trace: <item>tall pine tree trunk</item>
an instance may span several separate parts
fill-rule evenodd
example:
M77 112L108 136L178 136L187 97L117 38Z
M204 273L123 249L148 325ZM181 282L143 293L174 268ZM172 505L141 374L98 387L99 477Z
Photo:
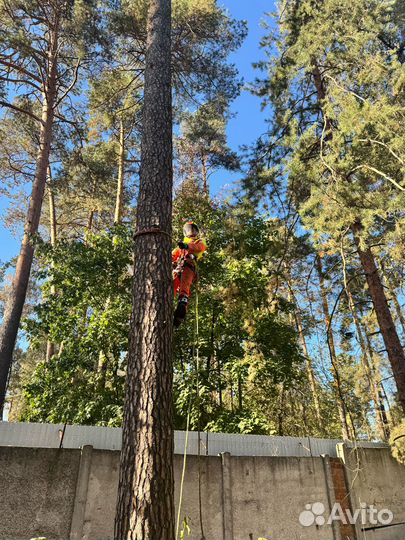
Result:
M34 254L34 237L38 230L46 182L52 136L52 131L56 98L57 57L58 43L58 27L57 22L53 27L49 40L48 61L48 71L43 96L41 123L39 138L39 145L36 162L36 168L20 251L12 284L12 289L6 303L0 337L0 411L3 410L9 375L11 370L13 354L27 291Z
M401 326L404 335L405 337L405 318L403 313L402 308L398 300L397 294L395 288L391 283L389 280L386 280L388 288L390 292L392 302L393 302L397 318Z
M124 193L125 164L125 133L124 126L122 118L120 121L119 142L118 170L117 186L116 197L116 201L114 219L114 224L120 224L122 220L123 201Z
M374 409L376 417L377 429L378 433L382 440L386 440L389 436L389 430L388 425L385 425L384 417L381 413L380 400L378 389L378 383L376 379L372 355L369 354L369 351L366 345L364 336L352 293L350 289L347 277L345 252L342 246L341 251L341 255L343 266L343 280L349 308L352 317L356 332L357 339L361 349L361 361L371 397L374 404Z
M383 385L381 379L381 374L374 360L374 352L370 337L367 332L367 328L362 324L363 335L364 335L369 358L375 375L375 381L377 388L379 404L379 408L382 424L384 425L387 439L389 438L391 428L392 424L390 410L390 404ZM387 404L387 410L385 407L384 402L384 398Z
M370 295L375 309L377 319L395 380L398 392L399 401L405 413L405 354L402 346L395 326L375 260L370 248L362 248L360 241L360 235L363 227L360 222L356 222L352 227L357 250L366 278Z
M394 284L391 279L389 279L385 272L381 264L380 266L383 277L390 294L390 299L393 303L398 321L400 324L405 337L405 317L397 295L396 288Z
M334 377L334 382L337 395L337 402L342 431L342 435L344 439L350 439L346 408L340 382L340 378L337 363L337 359L330 319L329 308L326 290L324 284L324 280L321 260L319 256L316 257L316 266L320 284L320 288L324 317L327 330L327 340ZM324 121L325 135L321 144L331 139L333 135L332 130L332 124L327 114L325 114L323 107L326 95L325 85L317 61L313 58L312 67L312 74L317 94L318 106L322 114Z
M355 306L352 294L345 279L346 294L348 299L349 307L355 327L357 337L361 351L361 359L371 398L374 404L374 408L376 419L378 434L382 440L386 440L389 436L389 429L386 423L386 417L382 416L380 398L372 360L369 356L362 330L358 316L356 312Z
M206 158L203 154L201 157L202 174L203 186L203 192L206 197L209 198L208 177Z
M287 269L288 278L287 276L287 283L289 294L289 299L296 307L294 310L294 320L301 343L302 350L305 356L306 368L308 380L311 390L316 417L320 427L323 427L323 421L321 415L317 384L311 359L306 342L302 320L292 286L291 287L290 275Z
M57 236L57 228L56 213L54 192L52 184L52 175L50 166L48 164L48 195L49 217L50 239L51 246L55 248ZM48 363L55 353L55 345L52 341L48 339L47 341L46 356L46 360ZM50 293L54 295L56 291L55 286L56 285L52 285Z
M57 237L57 225L56 212L55 199L54 188L52 182L52 175L50 166L48 166L48 195L49 217L50 239L51 246L55 248Z
M390 310L374 258L370 248L363 250L360 244L360 234L363 226L357 220L351 227L355 240L360 260L364 271L382 335L394 376L398 391L398 395L402 408L405 413L405 354L400 342ZM325 85L320 70L315 60L312 73L317 94L318 100L318 104L323 115L325 124L325 133L324 142L333 137L332 129L332 125L328 117L324 114L323 105L326 96Z
M309 382L312 394L315 411L319 427L323 427L323 421L321 415L318 393L317 385L310 355L308 350L303 328L302 320L298 309L294 311L296 325L301 343L303 352L305 357L308 382Z
M327 294L324 279L322 264L320 257L316 256L316 266L319 280L322 306L327 335L327 341L329 350L335 389L337 400L337 404L343 439L350 440L350 432L347 420L347 413L346 406L341 386L340 376L338 368L338 363L332 329Z
M150 0L148 11L143 123L140 182L137 212L137 231L134 241L134 261L133 308L131 323L123 433L115 530L115 540L174 540L174 506L172 400L172 334L173 324L172 305L173 299L171 261L172 171L171 53L171 0Z

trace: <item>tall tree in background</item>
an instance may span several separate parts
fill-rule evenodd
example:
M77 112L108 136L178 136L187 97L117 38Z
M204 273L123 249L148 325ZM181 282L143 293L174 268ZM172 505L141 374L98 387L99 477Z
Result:
M101 143L106 141L107 135L109 145L113 147L116 158L117 177L114 216L114 224L120 224L125 213L126 194L129 190L129 182L126 174L129 164L138 163L138 143L141 121L140 116L143 82L139 77L134 77L131 71L119 65L108 71L103 71L100 76L91 80L91 89L89 102L90 122L90 138Z
M226 131L227 120L229 119L229 101L220 95L218 98L203 104L193 113L182 113L181 118L181 135L177 138L176 143L178 158L178 165L180 176L189 180L194 179L197 184L201 184L204 194L209 198L209 178L214 171L221 168L234 171L240 169L240 163L237 154L230 149L227 144Z
M391 313L373 251L374 244L388 242L391 232L403 219L403 130L404 109L401 96L403 92L403 35L400 18L396 10L400 4L370 3L363 0L337 2L333 0L298 3L287 0L279 5L278 31L266 38L264 44L270 53L269 77L260 88L261 95L269 97L274 111L271 135L265 147L267 151L266 161L289 178L289 186L304 224L311 231L318 246L332 254L338 252L341 242L352 233L360 261L359 270L364 274L396 385L400 402L405 411L405 357ZM353 239L348 245L350 253L353 248ZM274 45L279 51L274 55Z
M347 440L351 438L350 433L347 416L347 409L342 389L335 344L333 334L333 329L332 320L330 312L327 291L325 286L324 273L321 258L317 254L315 264L318 275L321 300L324 319L326 330L327 341L332 369L335 392L336 392L336 401L340 419L343 439Z
M172 540L174 536L173 423L172 398L172 304L173 300L171 266L172 172L171 46L171 0L151 0L148 9L145 69L143 132L142 137L140 183L137 211L137 224L134 245L134 267L133 306L128 357L127 382L115 533L116 540L134 539Z
M26 115L37 122L38 127L36 163L31 195L24 228L24 232L10 295L6 304L0 336L0 409L2 411L13 354L28 285L34 253L34 238L38 230L45 187L55 118L61 118L60 109L66 97L70 94L77 82L78 71L82 63L86 39L82 39L84 29L92 8L92 1L86 7L80 2L62 0L48 1L25 1L3 0L0 4L0 78L4 87L0 106ZM14 96L18 88L19 96Z

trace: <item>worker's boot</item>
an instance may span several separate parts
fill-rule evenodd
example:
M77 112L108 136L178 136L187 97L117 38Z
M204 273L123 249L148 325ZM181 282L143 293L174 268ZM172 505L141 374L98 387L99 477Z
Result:
M174 325L175 327L179 327L181 323L185 320L187 311L188 302L188 298L186 295L182 295L179 299L178 304L175 310L174 315Z

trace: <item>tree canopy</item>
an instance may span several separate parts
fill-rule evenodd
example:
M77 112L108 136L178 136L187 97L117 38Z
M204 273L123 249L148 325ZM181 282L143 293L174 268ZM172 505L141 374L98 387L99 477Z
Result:
M236 56L247 34L246 22L237 20L215 0L172 0L173 169L174 173L172 248L181 240L184 221L193 219L209 247L199 263L199 277L193 288L186 321L173 335L173 407L175 428L226 432L387 440L402 429L405 393L404 316L404 85L405 37L402 0L388 3L366 0L280 1L274 14L266 14L262 42L249 54L257 69L256 81L243 81ZM122 426L134 279L133 235L139 212L142 137L145 133L145 66L148 2L144 0L89 2L20 2L0 1L0 168L3 180L2 192L11 205L3 214L4 225L19 233L24 226L26 246L32 246L32 261L23 268L26 277L23 314L14 321L20 329L7 396L10 420ZM261 104L267 130L237 149L228 141L238 95L249 90ZM17 261L2 261L1 305L7 321L10 275ZM49 57L56 23L58 44L53 65ZM29 227L33 210L38 214L38 227ZM27 206L29 187L35 188Z

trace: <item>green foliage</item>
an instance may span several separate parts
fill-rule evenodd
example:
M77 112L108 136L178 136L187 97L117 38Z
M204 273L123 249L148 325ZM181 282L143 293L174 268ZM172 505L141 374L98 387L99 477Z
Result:
M379 238L389 232L396 220L403 219L404 162L403 129L404 112L402 99L404 88L403 67L396 53L400 46L400 29L392 17L392 6L386 3L368 2L364 0L346 1L329 0L320 6L317 2L311 0L298 4L287 1L279 22L280 34L270 36L262 43L266 47L277 46L279 53L273 56L268 65L269 77L257 91L274 105L273 130L284 135L279 144L280 154L273 150L274 163L282 173L287 175L290 188L305 225L311 231L316 242L333 251L356 219L364 224L365 237ZM281 155L287 158L280 162Z
M118 227L99 234L88 234L85 241L61 241L54 248L44 243L39 250L39 256L43 266L37 278L44 280L43 301L36 309L35 317L26 321L26 330L31 337L31 346L39 345L46 338L60 345L60 352L47 362L43 361L37 367L31 380L25 387L27 410L23 416L24 420L109 425L117 425L121 419L123 395L123 379L119 375L120 370L125 369L124 353L127 349L128 323L130 312L130 282L131 245L129 230L123 227Z
M402 241L404 188L404 132L403 21L398 14L399 3L328 0L324 2L309 0L299 3L289 0L280 2L275 28L270 26L262 43L267 59L258 65L267 72L263 80L255 83L255 91L269 108L270 119L268 135L259 140L254 151L250 173L245 182L246 196L259 206L270 200L277 208L286 229L302 231L302 226L309 232L308 251L298 251L291 238L286 241L285 266L280 280L290 279L296 303L305 303L305 311L316 309L307 340L313 340L313 335L326 346L326 335L319 337L320 322L315 321L320 309L326 319L318 284L312 278L310 251L317 252L327 262L325 297L329 302L330 328L337 354L334 368L325 372L327 382L337 389L339 378L341 387L334 399L342 397L357 436L370 435L370 389L359 356L369 355L378 367L372 368L376 383L392 374L373 350L383 349L381 337L375 337L376 324L375 315L369 308L369 296L356 253L351 227L357 222L362 222L361 247L372 246L375 257L389 266L394 276L398 259L404 260L396 248ZM354 315L345 303L347 283L342 283L342 274L346 274L367 342L359 353L358 333L353 320ZM301 278L295 268L297 260L308 275L304 293ZM336 328L341 325L350 331L339 336ZM371 319L374 326L373 334L366 323Z
M274 431L274 422L261 412L259 393L282 382L288 387L299 377L299 366L302 361L296 341L295 330L290 327L283 308L270 305L265 276L270 250L262 249L272 225L261 218L248 218L235 229L235 212L230 206L212 204L203 193L197 190L192 192L192 207L184 185L182 195L178 195L175 202L176 230L180 231L183 217L193 212L193 219L199 222L206 233L209 249L201 264L197 298L193 298L187 321L176 334L175 373L176 427L184 427L188 411L191 411L190 426L223 431L251 433L269 433ZM130 277L128 270L131 260L131 245L129 231L123 226L98 234L88 234L84 241L59 241L54 248L45 243L41 244L38 251L42 269L37 276L43 281L43 300L25 326L30 337L31 347L39 346L47 339L60 345L60 352L47 361L40 362L24 390L26 405L21 416L23 420L117 425L121 422L125 360L130 310ZM199 326L198 343L194 328L197 316ZM234 248L228 249L231 236Z
M405 418L401 423L394 427L391 433L390 441L392 454L397 461L404 464L405 462Z
M219 98L204 104L193 113L184 113L180 116L181 122L181 134L176 140L179 174L186 179L193 176L200 182L204 189L208 192L208 179L213 170L221 168L237 171L240 167L239 157L227 146L226 133L226 124L229 116L227 100Z
M190 96L204 95L208 99L220 95L230 99L238 93L240 85L236 78L237 72L236 68L228 62L228 56L240 46L247 33L245 22L232 20L224 9L219 6L215 0L176 0L172 5L172 67L173 83L177 107L181 107L184 102L190 102ZM112 14L112 29L119 38L122 54L126 55L133 68L141 67L143 59L143 45L146 41L146 24L147 0L126 0L122 5L122 10Z
M341 436L336 403L342 397L347 410L347 420L354 435L373 438L375 421L368 377L343 282L343 274L350 285L361 326L368 342L371 366L379 388L391 375L380 353L381 337L354 251L350 228L355 219L363 222L362 244L372 244L394 292L401 291L404 257L403 209L404 167L403 126L404 64L402 1L387 4L363 0L283 1L275 30L262 40L268 59L260 65L267 71L266 80L257 83L255 91L271 109L268 137L261 137L250 157L249 170L232 202L210 198L209 176L217 170L241 170L240 157L228 147L226 133L230 102L241 89L235 68L228 58L246 36L246 23L233 20L215 0L173 0L173 71L176 187L173 217L173 244L182 239L183 222L191 218L199 224L209 249L199 264L199 281L195 283L186 322L175 332L174 371L174 400L175 428L184 429L189 415L191 429L258 434ZM57 242L53 246L38 239L35 284L41 286L42 298L25 323L30 348L17 352L11 390L13 419L117 426L121 424L131 302L132 230L135 213L130 207L138 177L147 0L96 3L79 0L63 3L58 83L62 94L75 78L77 62L84 62L72 94L57 109L72 118L64 129L57 117L52 144L52 191L56 208ZM0 167L8 195L32 176L38 144L35 118L41 112L31 93L37 91L26 79L18 98L11 90L12 81L0 81L0 96L20 108L0 119ZM0 42L5 50L16 50L17 71L25 68L41 78L33 51L42 40L41 2L11 2L11 12L0 22ZM119 169L124 186L124 226L112 227ZM326 326L321 291L313 262L318 253L322 259L325 294L332 319ZM327 340L329 329L334 341L337 356L332 367ZM44 232L49 226L49 207L41 217ZM21 212L13 211L13 220L21 223ZM311 369L319 411L311 385ZM55 352L45 360L47 346ZM6 3L0 1L0 12L4 14Z

